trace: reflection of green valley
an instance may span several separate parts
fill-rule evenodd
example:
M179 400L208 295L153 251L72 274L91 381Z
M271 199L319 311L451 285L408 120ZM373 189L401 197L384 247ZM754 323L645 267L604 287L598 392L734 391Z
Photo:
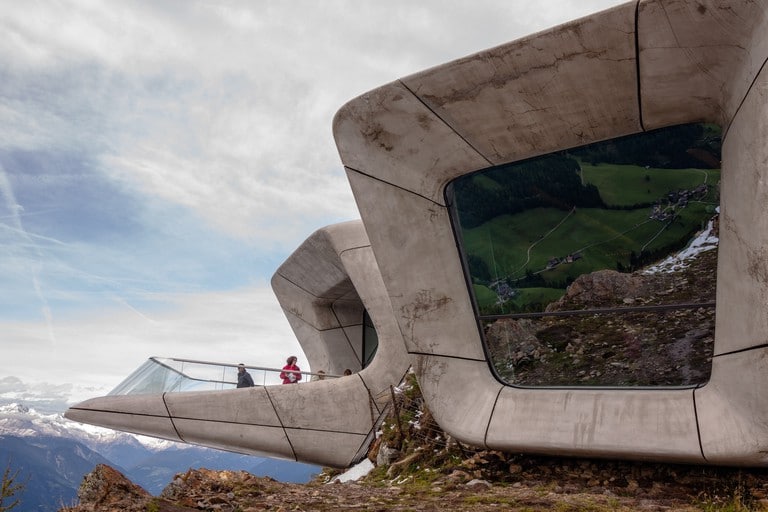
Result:
M596 166L582 163L581 165L584 181L597 186L603 199L606 204L619 206L640 204L652 202L663 196L668 192L679 189L691 189L702 183L716 185L720 178L720 169L671 169L645 168L634 165L601 164Z
M562 294L567 286L579 275L602 269L629 271L659 260L686 245L714 214L718 202L720 169L686 168L671 169L621 163L598 163L602 151L597 145L566 154L554 155L477 174L454 185L462 235L475 294L482 314L539 311ZM692 141L685 137L669 137L670 147L655 150L655 160L673 160L667 154L682 152L679 162L690 163L686 158L702 146L701 138ZM711 162L717 162L719 147L715 153L705 153ZM706 142L711 144L712 132L705 130Z

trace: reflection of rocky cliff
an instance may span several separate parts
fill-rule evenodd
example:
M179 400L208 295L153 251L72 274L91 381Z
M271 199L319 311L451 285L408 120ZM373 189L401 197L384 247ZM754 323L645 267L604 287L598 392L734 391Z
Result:
M560 385L649 386L691 385L705 382L709 377L714 337L714 307L701 307L656 311L644 311L519 319L500 319L486 328L486 337L496 370L508 383L520 385ZM698 254L684 269L674 272L646 274L637 273L627 274L606 270L583 275L570 285L562 298L547 307L547 312L601 308L630 308L654 305L710 302L715 300L717 250L711 250Z

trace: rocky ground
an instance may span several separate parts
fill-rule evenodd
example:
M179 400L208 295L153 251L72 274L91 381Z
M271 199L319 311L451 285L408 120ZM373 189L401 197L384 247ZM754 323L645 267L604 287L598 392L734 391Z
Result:
M79 505L62 508L60 512L103 512L262 511L327 511L352 510L428 512L449 510L484 511L619 511L626 510L727 511L768 510L768 469L744 469L526 455L474 449L453 440L441 430L425 406L415 379L410 376L395 392L398 415L391 414L381 426L380 435L369 449L368 461L374 468L354 482L339 483L334 480L341 472L327 469L309 484L280 483L267 477L256 477L245 472L193 470L177 475L159 496L153 497L112 468L102 465L86 476L78 492Z
M631 311L636 308L715 302L717 250L702 253L688 261L688 266L675 272L646 272L622 273L610 270L603 270L581 276L571 284L562 298L547 307L547 312L592 310L602 308L613 308L623 312L520 319L502 318L486 325L485 333L493 363L500 377L511 384L526 386L690 386L702 384L709 379L714 342L715 312L714 307L682 307L660 310Z
M367 462L374 466L366 475L353 482L338 483L333 480L342 472L327 469L312 482L305 484L289 484L239 471L190 470L175 477L159 496L152 496L109 466L99 466L84 479L78 493L80 504L63 509L59 512L173 512L201 510L242 512L260 510L283 511L313 511L360 510L385 511L508 510L529 512L551 510L560 512L634 510L727 511L768 510L768 469L729 468L514 454L475 449L457 442L441 430L426 407L413 374L395 392L398 415L391 414L381 426L380 435L370 448Z
M330 475L326 473L310 484L287 484L242 472L194 470L178 475L159 497L152 497L107 466L98 466L85 480L80 490L81 505L61 509L61 512L134 511L174 512L207 510L234 511L325 511L348 510L393 511L432 511L455 510L490 511L504 510L523 511L605 511L638 510L717 511L768 510L768 473L764 470L746 470L601 461L571 460L517 456L510 457L494 452L481 452L473 455L446 473L422 480L398 477L387 479L375 474L359 482L324 483Z
M417 384L411 375L396 393L397 415L390 415L382 425L380 435L370 448L367 462L374 468L356 481L341 483L336 481L341 472L327 469L309 484L280 483L267 477L256 477L245 472L193 470L177 475L159 496L153 497L108 466L99 466L85 478L79 490L80 505L64 508L59 512L102 512L265 511L335 511L352 510L425 512L450 510L469 511L627 511L631 510L733 512L768 509L768 469L746 469L539 456L473 449L450 438L439 427L424 404Z

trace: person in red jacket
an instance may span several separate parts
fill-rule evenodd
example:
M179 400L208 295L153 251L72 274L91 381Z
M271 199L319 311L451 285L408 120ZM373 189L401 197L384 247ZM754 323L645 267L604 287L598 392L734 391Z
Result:
M280 373L280 377L283 381L283 384L291 384L299 382L301 378L300 368L296 364L297 360L297 356L291 356L286 360L287 364L281 369L284 370Z

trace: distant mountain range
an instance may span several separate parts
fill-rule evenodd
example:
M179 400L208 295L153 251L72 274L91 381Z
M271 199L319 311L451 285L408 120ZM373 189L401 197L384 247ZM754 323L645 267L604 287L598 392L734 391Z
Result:
M321 467L290 461L244 455L128 434L79 424L65 419L62 414L43 414L18 403L0 405L0 473L10 464L12 471L19 470L18 481L25 484L21 503L13 512L56 512L60 507L76 503L76 492L84 476L100 463L109 465L125 474L130 480L157 496L176 474L190 469L243 470L258 476L269 476L281 482L304 483L320 471Z

